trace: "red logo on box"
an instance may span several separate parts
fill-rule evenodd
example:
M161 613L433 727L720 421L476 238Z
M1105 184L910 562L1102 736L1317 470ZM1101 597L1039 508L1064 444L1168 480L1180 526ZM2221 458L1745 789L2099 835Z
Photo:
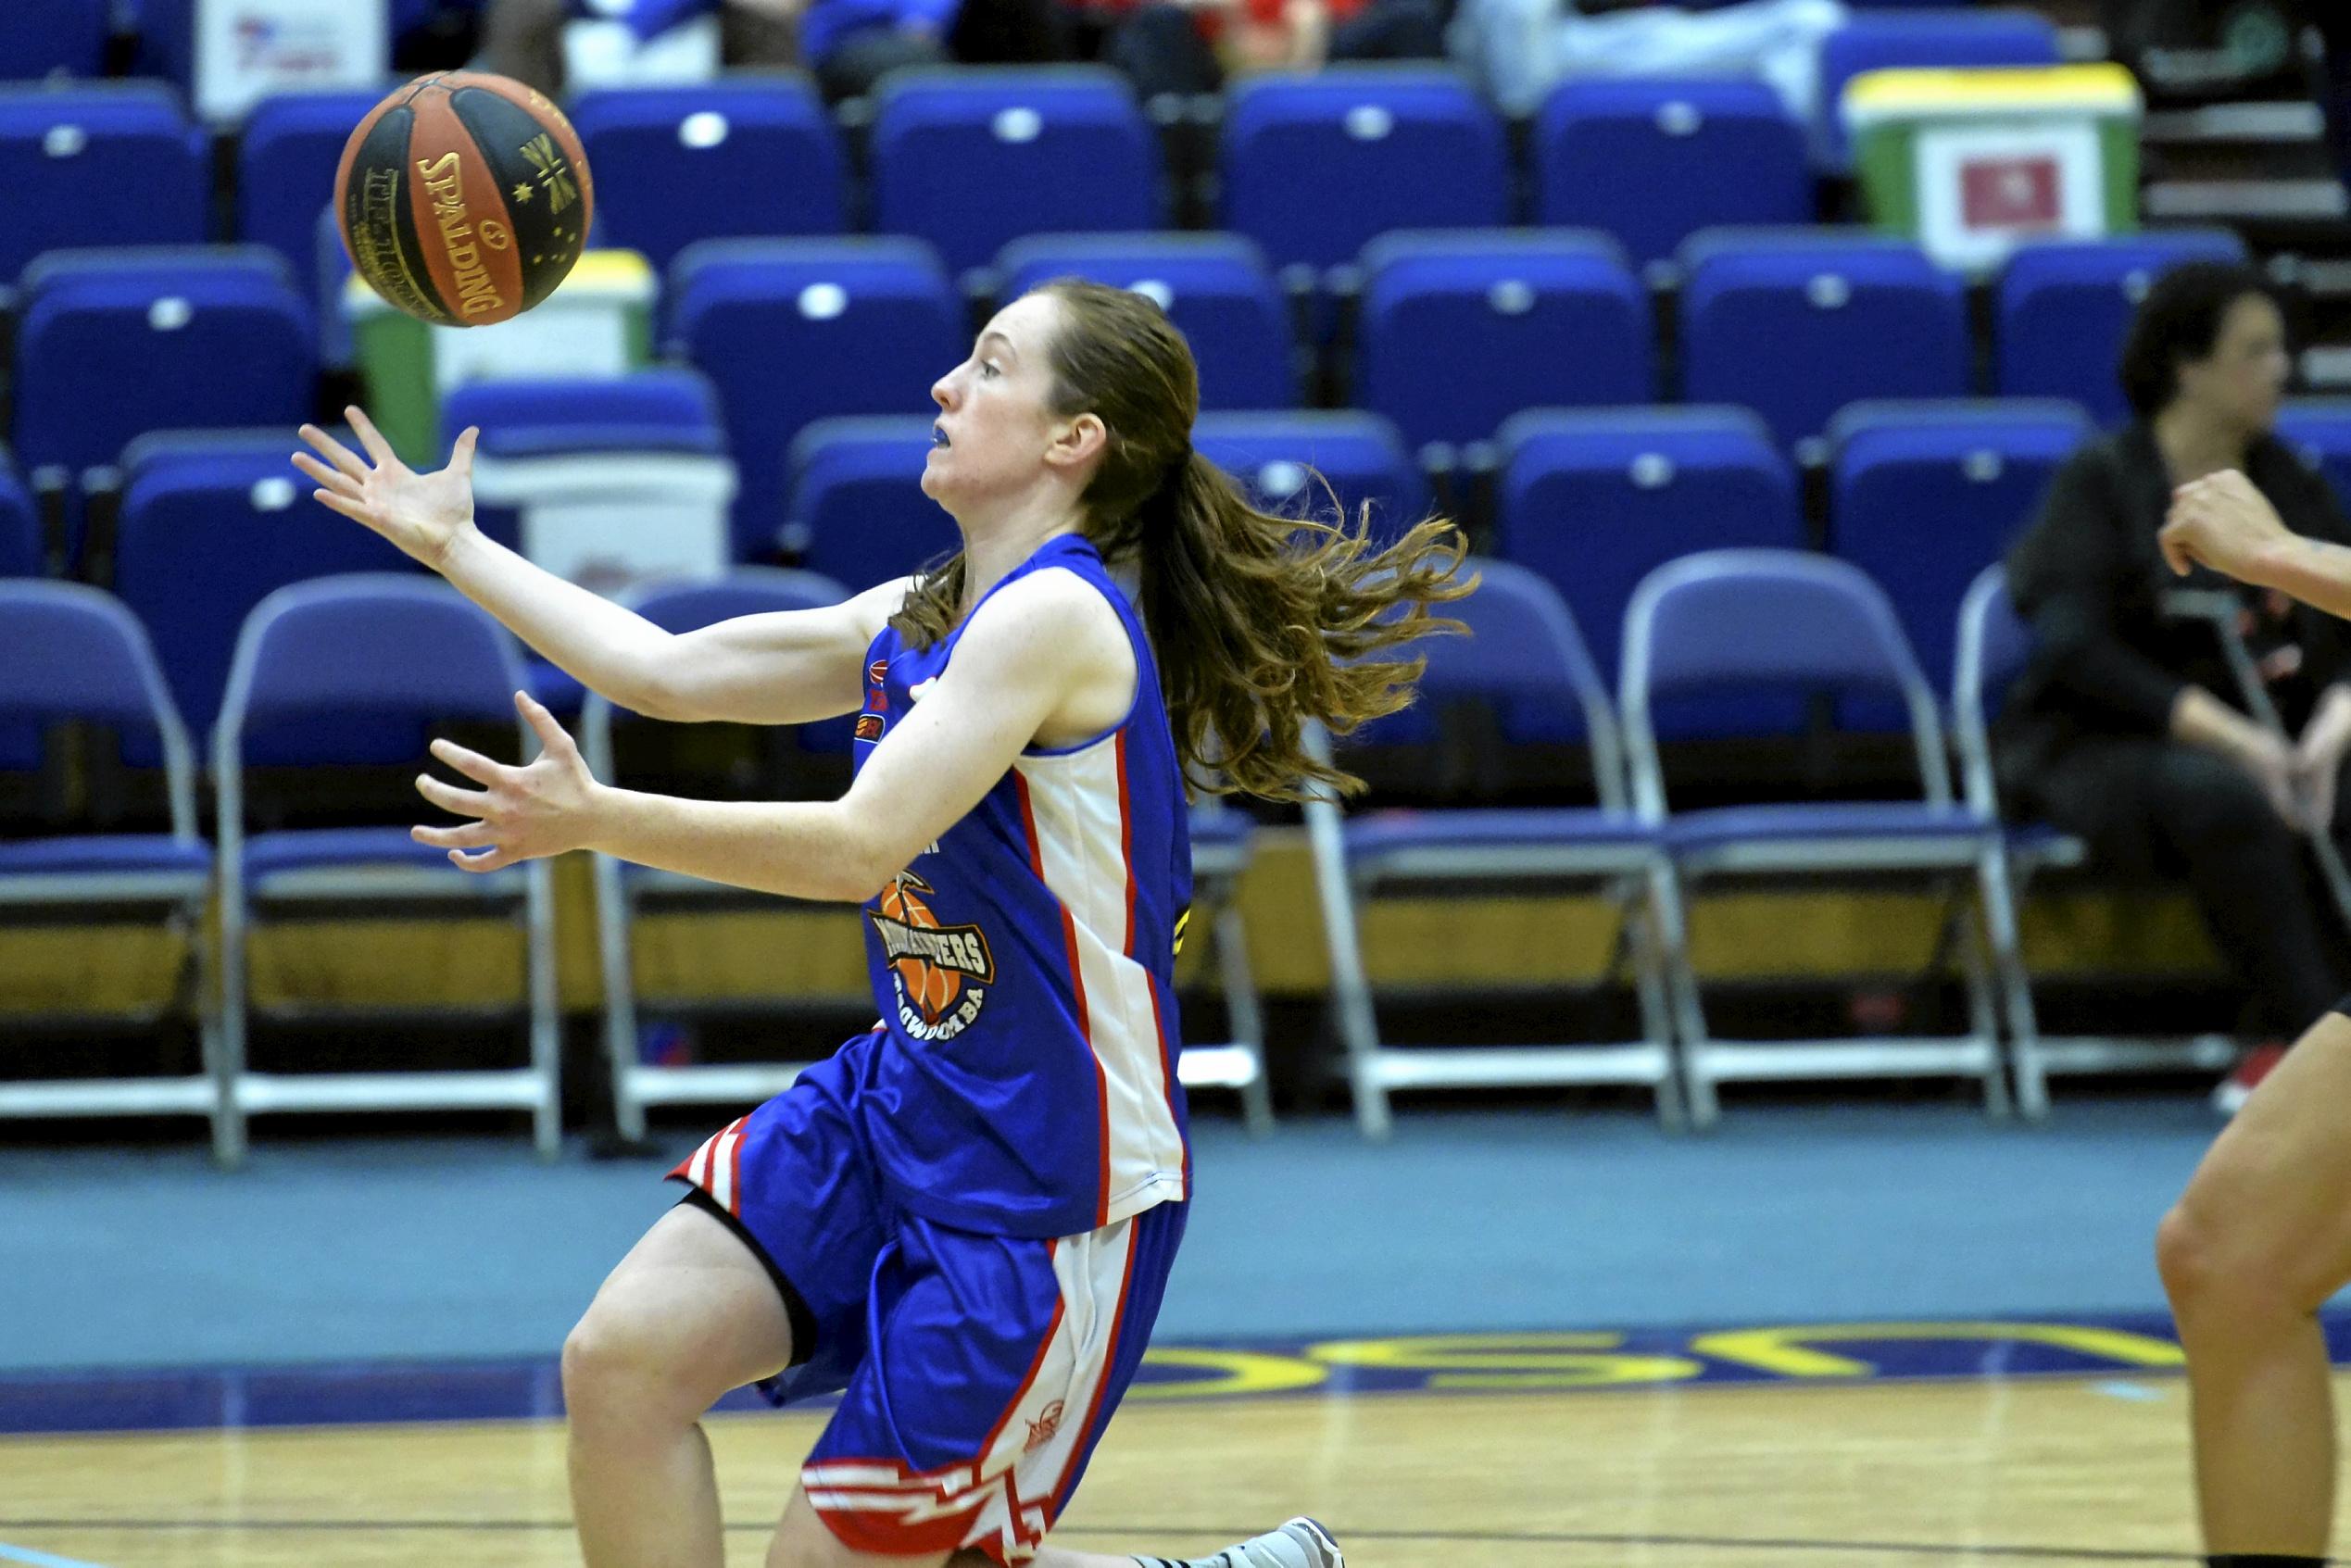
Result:
M2058 163L2053 156L1981 157L1963 162L1960 169L1962 222L1970 229L2027 229L2057 227L2061 218Z

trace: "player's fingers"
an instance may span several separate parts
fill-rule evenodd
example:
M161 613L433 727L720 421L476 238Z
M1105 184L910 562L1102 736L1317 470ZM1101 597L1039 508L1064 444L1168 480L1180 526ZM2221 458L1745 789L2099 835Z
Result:
M346 414L369 454L380 467L399 467L397 456L361 408L350 406L346 408Z
M450 849L476 849L496 845L496 833L487 823L472 822L452 827L412 826L411 838L420 843Z
M2164 528L2159 534L2159 546L2165 559L2173 573L2180 576L2187 575L2193 564L2193 558L2188 549L2185 532L2175 522Z
M515 861L503 848L492 848L477 854L468 855L453 847L448 853L449 860L460 869L478 873L499 870Z
M505 781L514 770L446 739L434 739L430 747L432 754L456 770L479 783L495 785Z
M453 447L450 467L462 478L470 479L480 433L478 427L468 427L459 437Z
M372 523L369 508L356 499L324 489L320 489L313 492L314 498L323 505L364 523Z
M357 496L360 482L351 475L320 461L307 453L292 454L291 462L304 474L325 488L344 495Z
M360 458L334 437L317 426L306 423L299 427L298 433L305 441L341 470L356 478L364 478L368 466Z
M576 748L572 738L550 711L525 692L519 691L514 695L517 710L537 735L545 751L560 757L576 754Z
M434 804L452 813L485 819L490 813L492 797L485 792L461 789L427 774L420 774L416 781L418 792Z

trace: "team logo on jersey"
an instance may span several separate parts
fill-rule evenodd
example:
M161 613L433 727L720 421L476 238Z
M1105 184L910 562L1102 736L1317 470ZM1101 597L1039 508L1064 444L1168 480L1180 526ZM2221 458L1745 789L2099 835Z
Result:
M931 884L911 872L901 872L867 913L882 946L895 988L899 1023L911 1037L927 1041L950 1040L966 1029L980 1013L994 978L992 952L985 934L977 925L943 926L921 895L933 893Z
M875 742L882 737L885 727L885 718L878 713L862 713L858 716L854 729L854 737L856 741Z
M1050 1402L1035 1421L1025 1421L1029 1434L1023 1452L1033 1451L1050 1440L1058 1432L1064 1411L1064 1401L1057 1399Z
M888 661L883 659L876 659L870 661L867 670L867 677L869 684L879 687L886 684Z

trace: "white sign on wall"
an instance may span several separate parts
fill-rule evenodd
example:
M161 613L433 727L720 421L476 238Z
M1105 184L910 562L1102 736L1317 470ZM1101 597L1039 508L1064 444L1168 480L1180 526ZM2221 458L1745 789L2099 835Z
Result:
M375 85L388 74L390 56L385 0L195 0L195 101L199 115L211 121L240 119L259 98L284 90Z
M2018 242L2038 238L2093 238L2106 233L2101 150L2096 127L2087 118L2067 120L1925 127L1916 136L1915 156L1920 243L1940 264L1974 270L1996 266Z

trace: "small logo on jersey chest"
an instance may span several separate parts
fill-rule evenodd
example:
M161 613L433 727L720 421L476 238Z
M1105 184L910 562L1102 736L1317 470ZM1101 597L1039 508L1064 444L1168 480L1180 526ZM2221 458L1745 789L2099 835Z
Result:
M881 659L876 659L870 661L867 670L868 684L874 686L885 685L888 668L888 660Z

